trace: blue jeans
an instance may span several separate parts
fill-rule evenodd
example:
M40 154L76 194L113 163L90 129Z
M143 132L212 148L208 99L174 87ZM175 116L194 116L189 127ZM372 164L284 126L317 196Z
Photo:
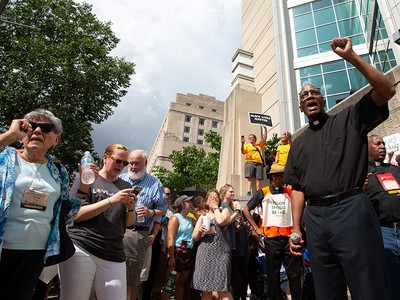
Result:
M391 228L387 227L381 227L382 236L384 242L385 256L387 264L388 274L388 284L389 292L391 299L398 299L400 292L400 229Z

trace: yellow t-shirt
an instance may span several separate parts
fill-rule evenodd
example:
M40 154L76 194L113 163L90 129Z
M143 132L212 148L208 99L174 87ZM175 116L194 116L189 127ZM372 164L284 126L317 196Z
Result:
M254 144L254 146L250 144L245 144L243 148L244 152L243 154L247 154L246 155L245 161L253 162L262 164L262 160L260 154L262 154L262 149L264 148L265 144L261 141L258 142Z
M287 161L287 160L291 145L290 144L282 145L284 144L280 145L279 145L277 149L277 153L279 153L278 164L283 165L285 166Z

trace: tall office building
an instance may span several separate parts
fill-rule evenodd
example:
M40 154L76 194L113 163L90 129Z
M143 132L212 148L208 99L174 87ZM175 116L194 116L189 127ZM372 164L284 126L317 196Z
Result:
M211 131L221 134L223 125L223 113L224 103L215 99L215 97L205 95L181 94L178 93L175 99L170 105L155 141L148 160L148 170L151 171L154 166L161 166L170 169L172 168L171 161L169 157L173 150L181 150L186 146L195 145L202 148L207 152L214 151L204 140L204 134Z
M336 105L356 91L363 88L367 82L356 69L331 51L330 43L333 37L350 37L356 52L384 73L395 70L400 61L400 46L395 43L400 43L400 0L320 0L316 1L304 0L242 0L242 49L233 58L233 71L232 92L226 101L223 138L218 186L226 182L233 183L240 196L246 191L246 181L243 175L244 158L239 151L227 153L231 146L240 144L240 135L252 133L256 129L248 124L246 114L249 110L239 97L241 91L251 92L251 106L260 108L258 112L272 116L273 125L269 133L269 139L274 132L279 135L286 130L294 132L307 123L307 119L298 109L298 93L303 85L308 82L320 87L327 102L327 109L335 109Z

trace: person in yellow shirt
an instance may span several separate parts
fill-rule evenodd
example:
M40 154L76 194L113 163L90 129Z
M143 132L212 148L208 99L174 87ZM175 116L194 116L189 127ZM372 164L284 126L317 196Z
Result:
M246 137L242 136L241 141L241 150L242 154L246 155L245 162L245 176L248 181L248 189L247 196L251 196L251 190L254 179L256 182L256 189L259 190L261 182L264 178L264 174L263 170L264 166L264 161L262 156L262 152L264 147L266 143L267 135L267 130L266 126L263 126L264 132L261 140L257 142L257 137L253 134L248 135L249 143L245 145L245 138Z
M281 142L282 144L277 147L277 150L275 158L275 163L281 165L285 167L288 156L290 150L292 139L291 133L287 131L286 131L282 134L281 138Z

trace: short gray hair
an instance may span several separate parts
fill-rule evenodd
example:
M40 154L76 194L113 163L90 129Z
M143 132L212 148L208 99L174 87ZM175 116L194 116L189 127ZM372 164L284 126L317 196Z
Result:
M28 113L24 116L24 119L26 119L29 121L39 120L42 119L46 119L55 126L55 130L54 130L56 134L61 134L62 132L62 123L60 119L56 117L55 117L53 113L47 110L39 108Z
M148 156L146 152L143 150L141 149L138 149L131 151L130 155L131 154L136 153L140 154L142 158L146 161L148 160Z

